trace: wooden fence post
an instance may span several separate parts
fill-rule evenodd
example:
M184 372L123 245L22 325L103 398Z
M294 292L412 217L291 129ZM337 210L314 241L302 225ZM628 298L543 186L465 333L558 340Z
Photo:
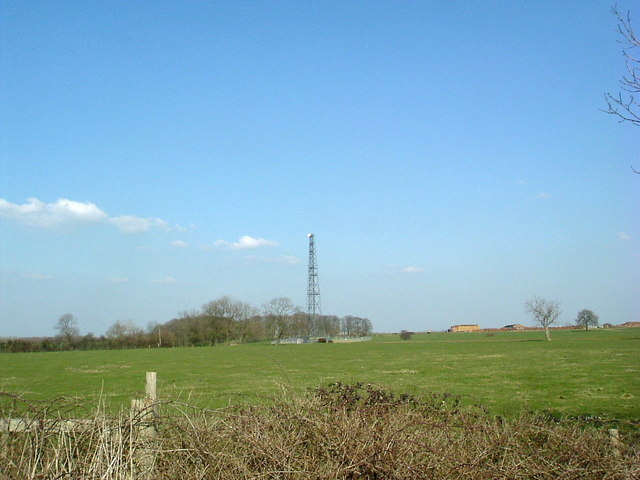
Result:
M150 413L153 417L153 426L157 431L157 421L159 414L158 400L157 391L157 376L156 372L146 372L146 380L145 391L146 395L145 400L145 407L150 409Z
M616 458L620 456L620 449L622 445L622 444L619 437L619 430L617 429L609 429L608 431L610 438L610 443L612 448L613 454Z
M146 396L148 400L155 403L157 400L157 376L156 372L146 372L146 384L145 388Z
M137 445L136 452L136 478L152 478L153 469L155 464L155 439L157 436L157 417L158 417L156 372L146 372L145 399L132 399L131 404L131 413L132 419L137 419L135 444Z

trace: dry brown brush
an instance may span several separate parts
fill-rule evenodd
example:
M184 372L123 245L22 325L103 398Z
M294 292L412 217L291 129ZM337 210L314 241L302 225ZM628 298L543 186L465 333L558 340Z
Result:
M41 427L23 432L0 435L0 478L121 479L127 478L190 479L496 479L640 479L640 447L623 434L620 445L613 445L606 429L592 428L581 423L552 421L541 416L527 415L512 419L496 418L479 407L461 408L459 398L444 394L419 399L408 395L397 395L372 386L333 384L302 396L286 394L266 405L246 406L215 410L200 409L176 402L162 403L157 436L140 439L141 419L127 415L107 415L100 408L84 423L68 432L56 428L36 415L33 419ZM5 406L2 415L15 412Z

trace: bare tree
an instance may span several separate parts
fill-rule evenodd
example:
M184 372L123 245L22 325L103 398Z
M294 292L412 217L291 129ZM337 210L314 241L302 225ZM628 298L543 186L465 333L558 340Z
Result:
M66 313L59 318L54 328L59 332L59 336L63 338L64 342L68 345L72 342L73 339L79 335L78 323L74 316L70 313Z
M589 326L595 327L599 325L599 317L591 311L586 309L580 311L577 316L576 321L576 325L583 327L588 331Z
M231 322L227 337L235 336L242 342L250 327L250 319L258 314L258 310L252 305L246 302L236 300L230 296L226 295L207 303L202 308L202 313L207 317L211 319L225 319Z
M621 122L627 121L636 126L640 126L640 75L640 57L635 50L636 48L640 49L640 41L634 31L631 21L630 13L628 11L625 17L615 6L612 10L618 21L618 25L617 30L622 38L618 41L622 44L623 53L627 72L620 81L621 90L616 96L608 93L605 96L608 106L607 113L617 116Z
M246 302L235 300L232 296L225 295L213 301L211 301L203 305L202 311L205 315L210 316L224 318L228 318L238 322L246 321L247 320L258 313L258 310L252 305Z
M127 320L125 321L117 321L109 327L105 334L108 339L115 341L117 345L123 347L128 344L133 345L136 341L138 336L140 336L144 331L135 324L132 320Z
M272 334L273 339L279 342L283 338L291 334L290 322L292 314L296 313L297 309L290 299L286 297L276 297L263 305L263 311Z
M535 322L544 328L545 334L547 341L551 340L550 331L550 326L556 322L561 312L560 305L557 301L549 301L537 296L525 303L525 310L533 315Z
M630 11L624 15L614 6L612 10L618 21L617 30L621 37L619 41L622 45L623 55L625 59L626 73L619 81L621 90L616 94L605 93L605 98L607 105L606 113L616 116L620 122L628 122L635 126L640 126L640 40L636 35L631 22ZM640 174L638 170L631 167L635 173Z
M226 295L214 300L207 303L202 306L202 312L206 315L212 317L229 318L233 318L234 314L234 307L233 305L235 301L231 296Z

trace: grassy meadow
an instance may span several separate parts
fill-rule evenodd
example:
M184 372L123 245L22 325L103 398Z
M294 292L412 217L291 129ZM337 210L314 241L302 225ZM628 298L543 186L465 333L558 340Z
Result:
M417 334L407 341L400 340L398 335L376 335L371 342L291 345L253 344L190 348L0 354L0 392L18 394L26 399L47 401L60 396L72 396L91 403L101 396L114 408L129 404L130 399L143 396L146 371L157 371L160 399L178 399L202 406L217 407L240 402L256 403L274 396L283 389L298 392L333 382L352 383L359 382L370 383L401 393L420 395L449 393L463 396L463 404L482 404L492 413L510 415L526 410L549 410L567 415L593 415L624 419L640 419L640 328L627 329L571 330L553 331L551 342L545 342L543 332L449 333Z

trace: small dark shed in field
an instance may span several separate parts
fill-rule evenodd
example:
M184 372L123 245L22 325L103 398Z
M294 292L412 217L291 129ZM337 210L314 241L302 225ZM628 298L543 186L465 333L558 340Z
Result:
M503 329L508 330L520 331L525 330L525 327L523 325L519 324L510 324L512 325L507 325L503 327Z

